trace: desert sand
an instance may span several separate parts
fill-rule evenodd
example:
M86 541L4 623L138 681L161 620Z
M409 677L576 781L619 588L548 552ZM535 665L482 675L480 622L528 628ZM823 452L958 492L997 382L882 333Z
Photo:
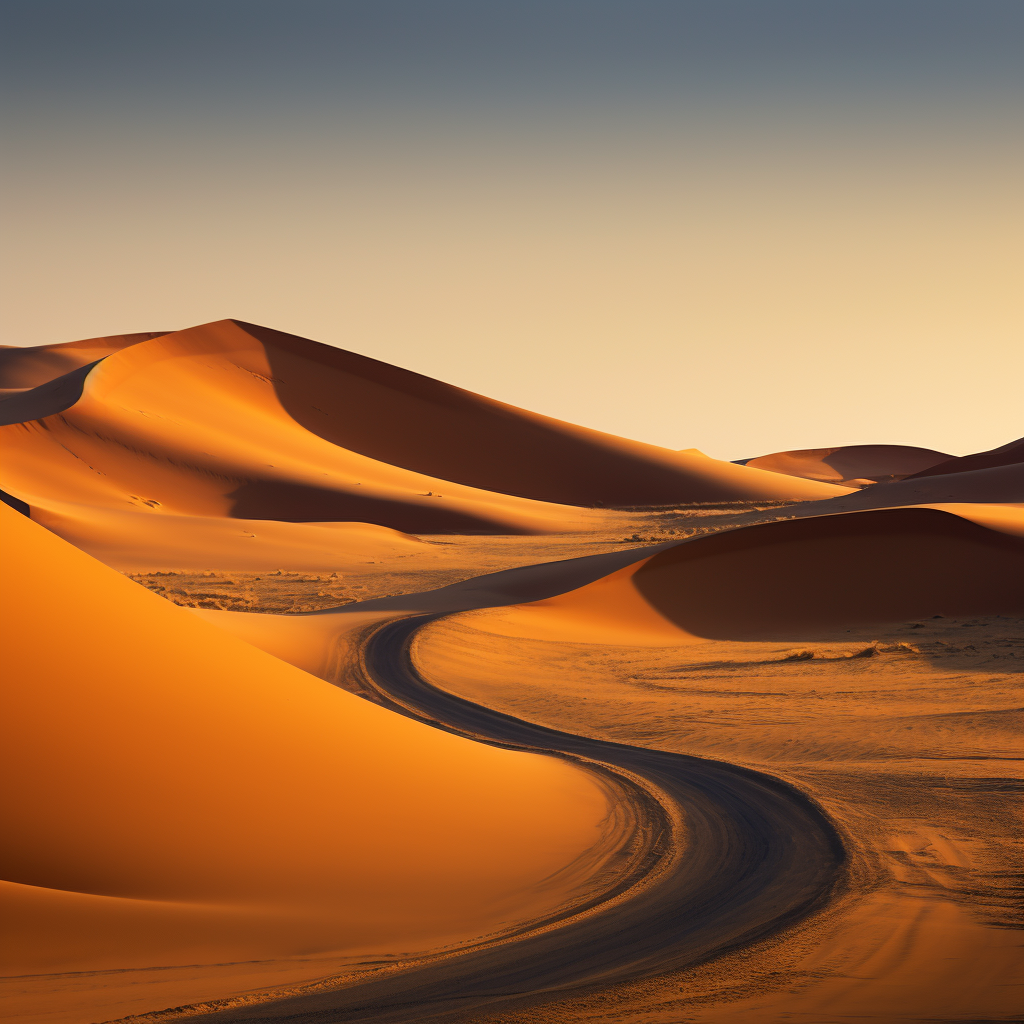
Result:
M222 548L225 560L217 569L277 569L281 527L273 537L218 528L217 519L303 524L329 521L362 522L404 533L542 533L579 529L594 506L692 501L817 498L845 493L841 489L620 439L518 410L376 361L264 328L225 321L121 346L90 370L84 366L10 399L0 436L4 452L2 488L32 505L35 520L121 568L195 567L193 544ZM104 539L130 537L118 559ZM393 548L397 539L378 531L382 552ZM308 531L295 529L295 543L301 546ZM190 520L167 524L166 515Z
M745 460L743 465L813 480L853 486L868 486L875 483L889 482L927 471L950 460L950 456L933 450L900 445L854 445L839 447L782 452Z
M131 345L164 335L171 332L148 332L89 339L53 345L23 347L0 345L0 396L5 397L13 392L32 389L82 367L93 363Z
M893 444L809 449L734 464L630 441L525 412L370 359L236 320L184 330L0 352L1 490L7 778L3 896L8 926L0 990L6 1018L21 1024L289 1020L573 1022L1013 1021L1024 1007L1016 892L1020 869L1020 685L1024 660L1024 453L1019 442L961 459Z
M584 896L592 871L619 850L607 783L558 760L475 744L384 711L270 656L160 599L3 505L4 657L10 679L4 740L5 774L19 783L5 805L4 884L8 933L5 966L14 975L49 975L324 955L407 954L456 943L546 917ZM29 1011L51 994L34 989L26 998ZM122 1017L117 997L101 1013ZM82 1019L102 1015L91 1006Z

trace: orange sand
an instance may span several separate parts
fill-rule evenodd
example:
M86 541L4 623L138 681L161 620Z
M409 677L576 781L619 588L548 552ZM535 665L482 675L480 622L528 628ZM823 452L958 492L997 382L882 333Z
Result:
M554 598L525 605L476 613L474 627L505 635L608 643L671 644L693 637L741 640L803 638L810 634L863 623L896 621L921 616L1024 612L1024 538L1013 533L1024 520L1024 510L997 510L981 516L987 527L949 511L925 508L899 508L787 520L722 533L677 544L586 586Z
M0 346L0 392L33 388L132 345L161 336L170 332L148 332L89 339L61 344L29 347Z
M436 686L514 717L578 734L738 763L785 779L818 801L842 830L850 858L850 874L830 908L791 931L702 968L601 994L567 999L537 1021L731 1024L738 1020L769 1024L788 1019L838 1024L853 1018L885 1024L1017 1019L1024 997L1016 891L1020 860L1019 787L1021 632L1024 599L1024 509L959 506L946 509L905 508L790 520L725 532L675 545L562 596L514 607L473 611L432 622L417 635L412 655L421 673Z
M3 745L7 787L4 810L3 894L8 940L4 974L39 974L277 958L318 953L399 953L471 938L548 912L567 898L579 880L572 871L551 877L598 845L608 807L606 792L593 778L561 761L482 746L403 719L275 659L159 599L2 504L3 646L7 687ZM55 1019L89 1021L102 1016L86 999ZM133 998L112 981L102 1020Z
M196 550L223 545L224 567L259 569L280 561L278 550L261 551L265 541L214 527L210 520L227 519L306 523L337 521L370 523L404 533L538 533L581 529L590 514L579 505L744 499L817 498L843 494L843 490L617 438L534 415L360 356L262 328L225 321L125 345L87 373L84 368L0 403L3 460L0 487L33 506L33 518L88 550L125 568L194 566ZM294 530L298 547L308 543Z
M865 486L873 483L897 480L930 469L952 457L929 449L896 445L854 445L848 446L782 452L747 460L746 466L818 481L854 486Z
M181 332L113 337L29 350L0 348L0 488L29 505L34 522L0 503L7 778L1 896L11 938L5 949L8 1016L24 1024L81 1024L370 968L368 963L492 936L572 905L621 854L615 792L569 762L471 743L359 699L352 664L366 631L387 619L419 612L459 612L415 634L412 656L437 687L557 728L731 761L782 776L823 804L844 831L852 853L849 884L820 916L762 946L672 980L661 1005L634 991L540 1007L531 1021L776 1021L788 1015L827 1024L853 1012L881 1024L953 1015L1008 1019L1013 935L998 921L1011 844L1004 803L987 801L985 785L1004 782L1013 728L1014 616L1024 613L1024 470L1019 442L960 460L924 449L877 445L778 453L742 466L629 441L516 409L371 359L228 319ZM304 616L185 611L112 570L370 571L380 558L428 567L448 586ZM443 559L462 533L507 571L470 580L472 564ZM952 984L942 965L955 959L978 982ZM630 515L661 544L620 535ZM556 534L588 556L557 562ZM730 509L671 507L697 503L748 502Z

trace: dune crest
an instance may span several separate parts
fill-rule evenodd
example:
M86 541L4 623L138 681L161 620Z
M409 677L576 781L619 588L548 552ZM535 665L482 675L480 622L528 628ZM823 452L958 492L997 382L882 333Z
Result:
M110 336L50 345L23 347L0 345L0 391L31 389L130 346L171 333L164 331Z

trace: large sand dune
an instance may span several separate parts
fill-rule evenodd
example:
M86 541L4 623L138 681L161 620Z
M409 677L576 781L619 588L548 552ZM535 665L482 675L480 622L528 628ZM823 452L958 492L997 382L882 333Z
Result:
M267 329L225 321L128 343L92 367L86 365L2 402L3 489L32 505L34 519L102 555L117 541L108 524L132 512L131 550L143 564L192 565L183 523L169 524L168 516L189 517L198 548L223 542L224 567L266 567L279 555L260 551L263 537L236 539L209 526L211 519L262 520L287 523L362 522L408 533L535 533L579 529L587 511L572 506L743 499L820 498L843 494L843 490L616 438L518 410L376 361Z
M8 691L4 719L5 776L19 783L5 792L2 891L7 929L6 973L29 975L278 958L313 953L402 953L474 937L550 913L574 893L602 855L609 795L602 783L564 762L475 744L403 719L278 661L147 592L2 504L3 648ZM90 1021L100 1016L85 998L60 1019ZM99 987L132 986L131 976L96 982ZM120 1015L108 990L102 1019Z
M693 451L674 451L621 438L518 409L381 362L247 323L242 327L264 342L283 406L305 427L341 446L378 460L485 490L571 505L644 505L683 502L823 497L835 492L808 484L783 483L768 475L714 460ZM315 376L308 373L310 363L317 367Z

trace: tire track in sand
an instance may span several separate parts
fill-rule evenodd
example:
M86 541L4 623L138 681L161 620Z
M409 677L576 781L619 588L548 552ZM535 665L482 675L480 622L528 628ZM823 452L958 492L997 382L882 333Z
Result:
M588 907L569 910L562 920L535 924L525 931L360 983L308 990L268 1001L202 1014L205 1021L305 1024L354 1021L398 1024L427 1021L466 1022L493 1013L510 1012L691 966L778 932L825 905L841 877L846 856L838 833L821 809L797 789L767 775L724 762L576 736L516 719L447 693L424 680L412 663L409 646L416 629L439 616L431 614L389 621L364 639L360 667L363 687L389 708L430 725L498 746L562 757L599 774L630 801L644 848L625 878Z

